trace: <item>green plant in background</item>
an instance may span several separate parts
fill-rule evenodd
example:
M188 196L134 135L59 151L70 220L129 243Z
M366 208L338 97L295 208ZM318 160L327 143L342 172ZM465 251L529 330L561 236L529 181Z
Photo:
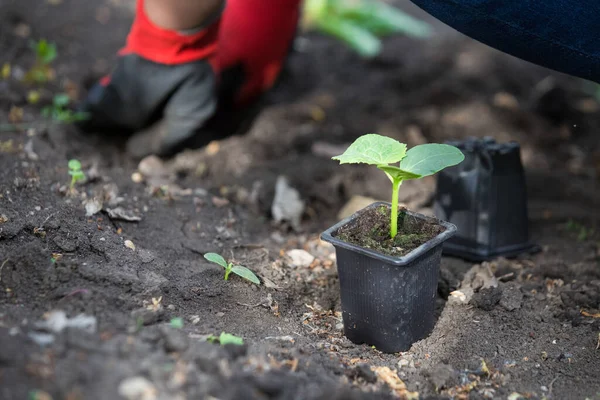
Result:
M73 159L68 162L69 171L68 172L70 176L71 174L70 191L72 192L76 183L85 179L86 177L85 173L82 170L82 166L79 160Z
M170 321L170 326L173 328L178 329L182 329L184 325L183 319L179 317L175 317L177 318L172 318Z
M566 224L567 230L577 235L577 240L583 242L595 235L595 231L593 228L589 228L584 225L573 220L569 219Z
M54 96L52 105L44 107L42 110L42 116L49 118L57 122L68 123L85 120L89 117L88 113L82 112L75 112L67 108L71 101L69 96L64 93L59 93Z
M32 41L30 45L31 48L35 54L35 59L34 64L30 70L25 74L25 81L30 82L45 83L54 78L54 71L51 67L51 63L58 57L57 49L55 44L47 41L45 38L38 41Z
M241 345L245 344L244 343L243 338L234 335L229 333L222 332L219 337L212 335L210 335L206 340L212 343L213 343L218 341L222 347L228 344Z
M343 164L363 163L376 166L386 174L392 183L392 199L390 229L391 239L397 235L398 201L399 187L404 180L417 179L434 174L448 167L458 164L464 160L464 155L458 148L444 144L425 144L416 146L407 151L407 145L394 139L376 134L367 134L360 137L350 145L342 155L332 158ZM399 166L391 165L399 162Z
M243 266L239 265L234 265L230 262L228 263L221 255L214 253L204 253L204 258L211 262L215 263L225 268L225 274L224 279L228 281L230 273L233 273L255 284L260 285L260 282L257 276L249 269Z
M304 0L303 24L306 29L319 31L337 38L345 42L359 54L364 57L373 57L379 54L381 50L381 42L380 37L399 33L418 38L425 38L430 36L431 28L428 24L409 15L381 1L373 0Z

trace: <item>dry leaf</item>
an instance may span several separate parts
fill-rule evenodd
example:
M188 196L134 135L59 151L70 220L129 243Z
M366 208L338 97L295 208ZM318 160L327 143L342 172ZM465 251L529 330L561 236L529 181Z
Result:
M596 318L600 318L600 312L595 313L591 313L587 311L582 309L580 312L583 316L587 317Z

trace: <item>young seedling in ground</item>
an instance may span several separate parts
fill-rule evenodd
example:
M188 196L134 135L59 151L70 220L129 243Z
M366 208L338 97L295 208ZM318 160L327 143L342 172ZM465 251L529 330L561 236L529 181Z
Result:
M54 78L54 71L50 66L57 56L57 52L56 45L44 39L31 42L31 47L35 54L35 61L33 67L25 74L25 81L29 82L44 83Z
M177 329L182 329L184 325L183 319L179 317L177 317L171 319L170 324L171 327Z
M70 176L71 174L70 192L73 192L74 187L77 182L86 179L85 173L81 170L82 166L79 160L73 159L68 162L69 171L68 172Z
M65 123L71 123L88 119L89 117L88 113L82 112L75 112L67 108L71 101L68 95L64 93L61 93L54 96L52 105L42 108L42 116L49 118L56 122Z
M222 332L219 337L212 335L210 335L206 340L212 343L218 341L222 347L228 344L241 345L245 344L244 343L243 338L228 333Z
M260 282L257 276L249 269L243 266L239 265L234 265L230 262L228 263L221 255L214 253L205 253L204 258L211 262L215 263L225 268L225 272L224 279L228 281L230 273L234 272L233 273L255 284L260 285Z
M400 185L404 180L417 179L434 174L448 167L458 164L464 160L464 155L458 148L444 144L425 144L416 146L407 151L407 145L394 139L376 134L367 134L360 137L341 155L332 158L343 164L362 163L376 166L386 174L392 183L392 199L390 227L390 235L392 239L397 236L398 206L398 197ZM392 165L399 162L398 166Z

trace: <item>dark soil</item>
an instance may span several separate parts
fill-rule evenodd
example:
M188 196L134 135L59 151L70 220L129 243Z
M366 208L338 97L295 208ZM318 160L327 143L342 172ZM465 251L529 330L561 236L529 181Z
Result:
M433 221L423 220L414 218L407 214L405 208L399 209L398 216L398 231L396 237L391 238L390 232L391 206L381 206L376 208L369 209L361 213L355 220L339 229L336 235L339 239L361 247L374 250L383 254L399 257L405 255L440 234L444 229Z
M179 154L171 160L145 160L140 166L122 151L119 143L104 136L83 136L66 123L49 125L40 117L41 109L59 91L81 99L88 78L109 72L117 49L123 44L131 18L132 1L61 1L3 0L0 4L0 66L9 62L13 75L0 83L0 400L17 399L353 399L408 398L417 391L421 399L510 399L577 399L600 399L600 317L600 239L599 233L600 105L581 82L517 60L460 36L437 23L438 36L424 43L401 37L387 39L383 54L372 62L363 61L334 40L302 34L286 74L247 133ZM338 221L338 210L357 194L377 198L390 190L386 176L369 167L336 165L330 158L366 132L378 132L412 145L474 136L519 141L527 177L532 239L544 249L539 254L485 264L498 281L493 290L462 281L473 264L444 257L441 264L438 305L441 314L432 334L404 353L387 355L365 345L354 345L343 336L334 249L317 238L322 231ZM46 85L30 87L18 80L33 62L28 40L41 38L57 42L59 55L53 66L57 79ZM285 176L306 205L297 229L272 221L271 207L279 176ZM431 215L435 178L403 183L400 202L410 210ZM259 287L234 276L224 282L222 268L206 261L202 254L215 251L253 270L262 281ZM67 161L72 158L80 159L89 180L77 184L77 194L64 195L68 184ZM246 346L222 348L205 340L223 331L243 337ZM27 104L30 89L40 90L40 103ZM458 289L474 292L470 301L462 302ZM173 318L183 318L183 329L170 324ZM24 126L6 126L22 118ZM103 210L92 209L102 201Z

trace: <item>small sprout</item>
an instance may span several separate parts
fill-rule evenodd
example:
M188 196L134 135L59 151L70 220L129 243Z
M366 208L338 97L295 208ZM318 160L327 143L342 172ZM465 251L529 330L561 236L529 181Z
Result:
M407 145L394 139L376 134L367 134L360 137L353 143L347 149L342 155L332 158L343 164L362 163L376 166L386 174L392 183L392 200L390 228L390 235L392 239L397 235L398 203L399 187L404 180L417 179L434 174L448 167L456 165L464 160L464 155L458 148L444 144L424 144L416 146L407 151ZM391 165L399 162L399 166Z
M82 170L82 166L80 161L76 159L73 159L68 162L68 166L69 170L68 172L71 176L70 191L72 192L76 183L85 179L86 178L85 174Z
M214 253L206 253L204 256L205 259L221 266L225 269L225 274L224 279L228 281L230 273L234 272L233 273L255 284L260 285L260 281L256 275L249 269L243 266L239 265L234 265L230 262L228 263L221 255Z
M26 74L24 79L28 82L44 83L54 79L55 75L54 70L50 67L51 63L55 60L58 55L56 45L44 39L37 41L32 41L30 45L35 54L35 61L33 66Z
M11 73L11 65L8 63L4 63L1 70L0 71L0 75L2 78L3 79L7 79L10 77Z
M53 120L54 121L62 123L71 123L85 120L89 118L89 114L84 112L75 112L67 108L71 101L71 100L68 94L64 93L54 95L52 105L44 107L42 110L42 116Z
M218 341L222 347L223 346L230 344L237 345L243 345L244 343L243 338L229 333L223 332L222 332L219 337L212 335L210 335L206 340L212 343Z
M170 324L170 326L176 329L182 329L184 325L183 319L179 317L171 319Z

